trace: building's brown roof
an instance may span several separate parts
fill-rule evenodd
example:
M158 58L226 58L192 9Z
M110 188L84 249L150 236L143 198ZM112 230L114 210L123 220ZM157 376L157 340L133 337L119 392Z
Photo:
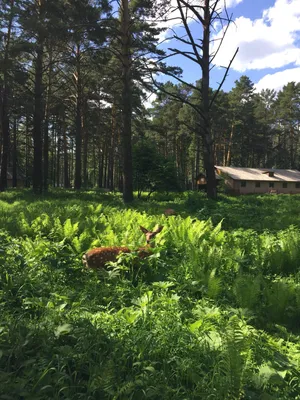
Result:
M235 180L256 181L277 181L296 182L300 182L300 171L296 170L286 169L278 169L256 168L249 168L231 167L227 167L217 166L215 167L223 173L226 174ZM269 176L266 172L274 172L274 177Z

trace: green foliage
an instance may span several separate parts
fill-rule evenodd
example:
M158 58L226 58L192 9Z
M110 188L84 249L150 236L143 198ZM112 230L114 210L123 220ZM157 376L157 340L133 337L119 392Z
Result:
M247 308L251 310L255 308L260 299L261 285L262 278L259 276L253 277L252 275L244 273L237 277L234 282L233 287L233 291L238 305L243 308Z
M245 209L251 204L253 214L266 212L273 204L273 198L254 197L235 200L225 197L214 206L201 195L183 193L171 202L137 201L126 209L118 197L94 192L85 193L53 192L43 199L31 197L28 193L15 191L1 194L0 237L0 398L7 399L140 399L267 399L300 399L299 329L300 307L299 243L300 233L298 228L284 226L289 215L285 212L297 199L281 198L282 212L277 214L279 230L256 229L257 219L252 219L253 229L235 229L237 204ZM152 255L144 260L137 260L136 253L122 255L104 271L83 270L81 259L83 252L94 246L127 245L133 250L146 243L139 224L151 230L157 223L165 227L156 238L156 246ZM161 212L167 205L179 211L183 207L182 215L166 218ZM223 230L231 211L231 229ZM241 226L245 228L246 220L241 218ZM197 219L194 214L210 217Z
M139 142L134 146L133 151L134 186L138 193L138 197L141 197L141 193L144 191L150 192L148 196L154 191L167 191L178 190L179 188L175 164L171 159L167 159L157 152L157 147L147 141L144 140Z

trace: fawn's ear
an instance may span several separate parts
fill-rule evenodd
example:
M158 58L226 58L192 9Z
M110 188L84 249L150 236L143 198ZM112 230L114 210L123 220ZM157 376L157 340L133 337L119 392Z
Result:
M158 226L158 228L157 228L152 232L157 234L162 231L163 227L164 226Z
M141 226L140 227L141 231L145 234L147 234L149 231L145 228Z

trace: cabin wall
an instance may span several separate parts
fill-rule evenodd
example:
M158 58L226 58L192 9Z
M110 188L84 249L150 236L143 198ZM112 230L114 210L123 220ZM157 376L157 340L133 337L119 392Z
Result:
M296 188L296 183L292 182L287 182L287 188L283 188L283 182L274 182L274 187L269 186L270 181L264 182L260 181L260 187L256 187L256 181L246 181L246 186L244 187L241 186L241 181L236 180L228 187L233 189L234 194L257 194L268 193L272 190L277 190L277 193L288 194L300 194L300 188Z
M227 192L229 194L240 194L240 190L239 192L240 186L237 181L236 181L229 177L228 176L225 180L226 193Z

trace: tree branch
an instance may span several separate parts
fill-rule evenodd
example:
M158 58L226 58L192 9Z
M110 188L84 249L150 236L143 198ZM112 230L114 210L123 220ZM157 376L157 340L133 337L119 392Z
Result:
M202 59L199 54L192 35L190 30L186 19L183 13L182 7L180 2L187 4L184 0L177 0L178 7L181 15L182 21L183 23L189 38L196 58L197 58L198 62L201 67L203 66ZM202 22L203 20L199 13L199 17L201 18ZM197 14L194 15L198 15L197 10L196 12Z
M177 54L179 54L184 56L185 57L189 59L197 64L199 64L197 59L191 56L190 54L194 55L193 54L195 53L189 52L181 51L177 49L169 48L170 51L173 51L174 54L172 55Z
M203 115L199 107L198 107L189 101L180 96L177 95L173 93L169 92L163 88L163 84L160 84L156 82L151 73L151 71L150 70L150 74L152 81L153 85L164 93L180 102L188 105L195 110L197 114L202 116L203 118Z
M232 63L237 54L239 50L239 48L237 48L237 49L229 64L226 69L226 71L221 82L212 99L209 106L209 108L210 110L219 92L220 91L227 76Z

